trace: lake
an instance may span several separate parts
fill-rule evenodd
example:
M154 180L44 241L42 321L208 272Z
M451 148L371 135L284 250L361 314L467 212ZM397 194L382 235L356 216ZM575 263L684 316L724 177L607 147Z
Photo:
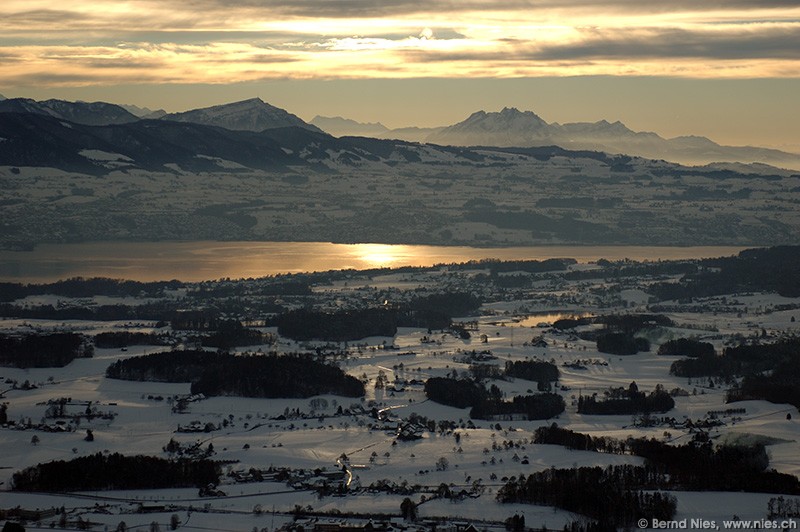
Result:
M573 258L581 262L591 262L599 259L666 260L713 257L733 255L746 248L725 246L679 247L635 246L551 246L488 248L453 246L364 244L339 244L323 242L223 242L205 241L183 242L113 242L38 245L34 251L0 251L0 280L7 281L38 283L73 277L105 277L146 281L178 279L186 282L226 278L245 278L297 272L408 266L426 266L491 258L507 260L562 258Z

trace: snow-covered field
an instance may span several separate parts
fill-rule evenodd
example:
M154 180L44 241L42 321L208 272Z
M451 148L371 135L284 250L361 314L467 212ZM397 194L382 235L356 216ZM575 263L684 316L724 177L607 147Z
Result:
M96 349L93 358L77 359L65 367L33 369L0 368L0 394L17 426L53 422L44 418L48 399L70 398L66 412L80 414L88 406L113 416L71 423L71 432L49 432L39 429L0 428L0 509L66 507L68 522L88 518L98 530L125 522L130 529L157 521L164 531L175 514L184 527L224 530L274 529L291 521L296 506L311 512L399 515L403 494L374 493L365 488L388 481L401 485L418 486L413 501L445 484L455 491L483 485L482 496L456 501L428 497L418 508L420 517L480 521L492 528L515 513L526 516L526 526L558 529L579 517L555 508L499 504L494 497L506 478L548 469L643 462L639 457L570 450L559 446L532 444L533 430L553 422L576 431L619 438L645 435L678 443L689 441L689 430L635 426L632 416L581 415L576 412L576 398L636 382L640 390L683 388L689 395L675 397L676 408L668 413L677 420L703 420L710 411L725 410L724 387L668 374L673 357L656 356L657 345L671 338L694 337L712 342L719 351L731 334L782 336L800 332L793 318L800 310L775 310L800 303L797 299L757 293L707 299L704 304L732 307L739 312L678 312L667 314L677 326L656 330L651 352L622 357L598 352L595 344L551 327L552 320L575 313L609 313L621 307L600 308L589 300L579 281L559 287L541 284L555 300L532 297L485 304L475 326L468 341L451 334L402 327L394 338L372 337L348 346L350 356L339 364L349 374L369 380L363 400L326 395L312 406L312 399L256 399L217 397L191 402L186 412L174 413L172 398L189 394L189 383L129 382L105 378L105 369L114 361L169 348L154 346L131 346L125 349ZM213 459L225 461L220 497L200 497L196 489L48 494L11 492L12 474L30 465L100 452L168 457L163 449L171 439L185 445L214 446ZM494 365L529 358L551 360L561 369L560 390L568 408L554 420L469 421L469 411L427 401L421 385L408 382L468 371L467 351L491 349ZM771 469L800 476L800 415L792 405L747 400L734 406L746 410L734 419L729 416L709 434L718 441L751 441L768 438ZM678 518L764 519L769 493L677 493ZM229 474L273 467L336 472L341 454L347 455L354 480L347 496L325 496L272 479L261 482L237 483ZM6 319L0 322L1 332L73 330L87 335L109 330L152 331L155 322L109 322ZM453 420L457 429L425 433L418 441L397 441L396 421L414 413L435 420ZM395 287L412 290L432 281L424 274L391 275L370 279L373 289ZM621 300L628 311L644 310L648 295L640 288L622 289ZM534 382L515 379L494 382L508 398L537 388ZM361 284L316 286L316 294L345 297ZM210 432L176 432L193 423L226 426ZM260 347L286 352L298 350L298 343L281 338L276 346ZM385 424L368 415L373 406L393 414ZM374 383L384 373L390 387L376 390ZM58 515L40 519L43 529L60 520ZM563 366L576 360L589 361L582 370ZM532 347L534 337L542 337L547 347ZM87 428L93 431L94 441L84 441ZM350 415L335 414L339 406L352 411ZM27 382L35 386L31 390L13 386ZM48 301L44 295L28 302ZM447 468L436 466L445 457Z
M205 240L414 243L419 244L493 246L576 244L679 245L766 245L792 242L800 224L797 208L797 173L761 165L683 167L662 161L633 158L621 169L589 157L557 156L546 160L489 150L474 150L476 161L458 156L454 150L421 145L388 154L380 161L347 162L334 158L278 173L242 169L227 161L219 160L219 172L197 174L171 164L171 172L150 172L126 167L121 155L94 150L83 154L109 167L109 174L101 178L48 168L0 167L0 197L7 226L0 238L0 245L6 249L47 242ZM413 152L418 161L407 160L405 154Z

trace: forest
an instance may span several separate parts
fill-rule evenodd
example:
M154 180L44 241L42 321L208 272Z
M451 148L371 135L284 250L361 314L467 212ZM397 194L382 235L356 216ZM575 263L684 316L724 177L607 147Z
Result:
M273 344L277 340L273 334L263 333L255 329L244 327L239 320L226 320L218 323L216 329L206 336L202 338L202 345L209 347L214 347L225 350L235 347L259 345L269 344Z
M644 492L658 485L658 472L644 467L625 465L604 467L584 467L569 469L550 469L510 479L498 492L497 499L503 503L523 503L553 506L572 512L578 513L599 521L601 525L616 528L633 527L640 518L666 520L673 519L678 505L673 496L659 492Z
M761 399L779 404L787 403L800 408L800 361L797 357L798 351L795 351L795 356L786 358L776 364L771 372L746 374L741 382L728 390L726 397L727 402L733 402L747 400Z
M650 350L650 343L646 338L636 337L629 333L619 332L598 334L596 341L598 352L619 355L633 355L642 352L646 352Z
M769 344L754 343L725 348L720 356L715 355L715 351L706 349L693 358L683 358L672 363L670 370L672 374L683 377L719 376L723 377L746 376L752 377L758 374L775 370L781 365L790 364L800 350L800 339L792 338Z
M511 418L515 416L523 416L529 420L548 419L556 416L565 410L565 404L563 399L559 394L546 393L513 397L511 401L503 401L501 391L496 385L492 385L488 391L481 385L469 379L460 379L433 377L427 380L424 388L427 397L435 402L458 408L472 407L469 414L471 418L492 420L499 418Z
M699 266L697 272L685 275L678 283L668 282L655 283L649 291L661 300L685 300L693 298L752 291L776 292L785 297L800 297L800 246L775 246L777 247L748 249L741 252L737 256L702 260L698 262Z
M361 381L344 373L339 367L318 362L309 354L278 355L232 355L224 352L190 351L171 351L133 357L113 363L106 371L106 377L125 380L167 382L192 382L191 392L204 394L209 396L232 395L247 397L291 398L308 397L327 393L349 397L359 397L364 395L364 386Z
M561 445L571 449L618 454L631 454L645 458L646 465L665 475L656 477L659 483L652 485L652 489L670 489L700 491L730 491L773 492L796 494L800 493L800 482L795 476L768 470L769 458L764 444L742 445L722 445L714 446L700 433L689 443L678 445L644 437L620 440L614 438L592 436L562 428L555 423L547 427L541 427L534 432L534 443Z
M96 334L94 337L94 345L98 348L120 348L135 345L169 345L169 337L165 335L161 335L154 333L135 332L125 331L109 331Z
M692 358L710 357L715 355L714 346L710 343L687 338L677 338L679 339L668 340L660 346L657 352L658 356L682 356Z
M525 360L523 361L507 361L505 365L505 374L508 376L541 383L558 381L560 377L560 372L554 363L534 360Z
M86 342L82 335L74 333L52 333L50 334L30 334L19 336L4 334L0 334L0 366L8 366L20 368L64 367L77 357L91 357L93 353L92 345Z
M279 315L276 319L279 335L298 341L317 339L329 341L350 341L372 336L394 336L397 331L397 313L387 309L340 310L327 312L302 309L290 311Z
M477 383L469 379L456 379L440 377L431 377L426 380L424 387L425 394L429 399L438 403L459 408L465 408L477 405L486 398L487 393L484 387Z
M481 299L474 295L463 292L450 292L414 298L407 302L377 308L353 309L346 309L331 311L300 309L285 312L277 316L274 321L280 335L299 341L315 339L330 341L351 341L373 336L395 336L398 327L415 327L440 330L451 327L452 318L458 316L467 316L475 312L481 305Z
M60 460L39 464L22 470L13 475L13 489L19 491L57 492L74 491L138 489L157 489L183 487L199 487L219 483L220 467L211 460L169 460L148 456L124 456L118 453L109 454L97 453L92 455L77 457L67 461Z
M628 389L622 388L611 388L606 393L606 399L598 400L596 395L588 396L580 396L578 400L578 412L582 414L607 415L623 415L661 413L671 410L675 405L673 398L659 386L649 394L639 391L635 383L631 383Z
M198 379L192 383L191 391L211 396L220 395L236 395L246 397L272 397L303 398L323 394L331 394L349 397L362 397L365 392L363 383L354 377L346 374L339 367L318 362L308 355L278 356L245 355L231 357L220 364L203 372Z
M542 393L538 394L512 397L511 401L505 401L489 398L472 407L470 417L476 419L485 419L492 420L500 418L505 419L512 419L516 415L522 415L525 419L532 420L550 419L565 411L565 402L561 395L553 393Z
M131 296L141 296L154 297L163 295L164 290L180 288L184 283L174 281L144 282L104 278L86 278L76 277L51 283L33 284L12 283L6 282L0 283L0 301L8 302L34 295L50 294L67 297L90 297L96 295L102 295L122 297Z

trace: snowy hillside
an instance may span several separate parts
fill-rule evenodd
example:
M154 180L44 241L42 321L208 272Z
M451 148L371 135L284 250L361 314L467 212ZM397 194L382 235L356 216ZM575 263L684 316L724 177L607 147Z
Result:
M320 132L319 128L305 122L298 117L282 109L273 106L263 101L259 98L252 98L247 100L177 113L166 114L160 118L166 120L216 126L234 130L261 131L268 129L287 127L299 127L313 131Z
M25 98L14 98L12 99L0 99L0 113L31 113L48 116L80 124L91 125L98 125L123 124L135 122L139 118L120 106L103 102L74 102L52 99L44 101L37 101Z
M146 121L94 129L38 115L7 113L0 123L0 137L4 138L0 161L6 228L0 238L6 248L23 248L37 243L108 240L236 240L361 242L496 246L551 244L767 245L792 243L800 225L800 213L790 205L798 196L795 173L761 165L719 165L691 168L661 161L555 148L457 148L354 137L340 139L299 128L273 129L257 133L167 121Z

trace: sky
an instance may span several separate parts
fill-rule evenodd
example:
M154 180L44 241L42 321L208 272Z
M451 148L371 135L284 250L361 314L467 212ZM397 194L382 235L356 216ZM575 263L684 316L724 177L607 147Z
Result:
M381 122L390 127L448 125L464 119L474 111L514 107L535 112L550 122L620 120L633 129L654 131L667 137L698 133L728 144L766 145L800 149L800 0L672 0L664 3L627 0L443 0L283 0L1 0L0 5L0 92L7 97L101 100L178 111L258 96L308 120L317 114Z

